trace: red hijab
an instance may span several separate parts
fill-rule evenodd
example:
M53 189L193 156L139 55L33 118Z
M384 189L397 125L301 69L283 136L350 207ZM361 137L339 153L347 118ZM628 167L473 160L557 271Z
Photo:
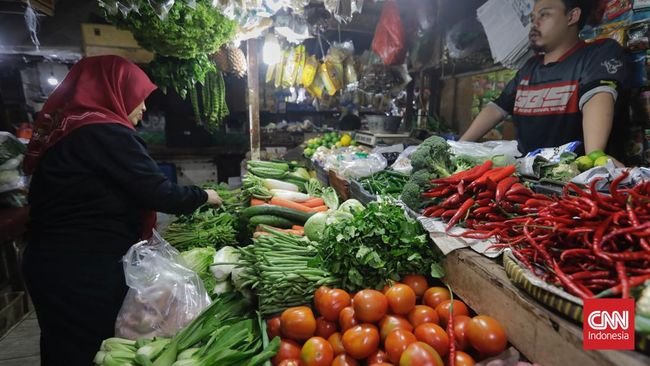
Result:
M33 136L28 146L23 168L26 174L31 175L37 169L40 159L49 148L78 128L92 124L111 123L123 125L131 129L136 129L127 116L157 88L138 66L119 56L97 56L83 59L73 66L67 76L48 98L35 123Z
M157 87L139 67L131 62L118 56L97 56L83 59L73 66L67 76L48 98L35 123L33 136L29 143L23 166L24 173L31 175L35 172L44 153L59 141L75 130L86 125L108 123L119 124L135 130L133 123L128 119L128 115L150 95ZM155 223L155 212L146 212L143 237L148 237Z

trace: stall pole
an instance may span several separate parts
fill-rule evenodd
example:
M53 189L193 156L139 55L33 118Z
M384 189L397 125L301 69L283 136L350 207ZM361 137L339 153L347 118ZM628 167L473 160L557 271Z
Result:
M259 101L259 67L258 63L259 53L259 42L255 39L249 39L247 43L248 71L248 91L250 139L251 155L251 160L260 160L260 124Z

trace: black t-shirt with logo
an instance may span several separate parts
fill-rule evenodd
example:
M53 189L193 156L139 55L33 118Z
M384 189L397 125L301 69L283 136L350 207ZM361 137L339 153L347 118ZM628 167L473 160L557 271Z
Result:
M528 60L506 87L494 104L502 110L504 115L511 114L516 126L520 150L525 154L539 148L560 146L572 141L583 141L582 108L594 95L603 92L611 94L615 100L619 97L620 88L626 77L626 70L624 50L615 40L605 39L588 44L580 42L557 61L544 65L542 56L535 56ZM608 146L608 153L616 157L620 157L623 121L616 115Z

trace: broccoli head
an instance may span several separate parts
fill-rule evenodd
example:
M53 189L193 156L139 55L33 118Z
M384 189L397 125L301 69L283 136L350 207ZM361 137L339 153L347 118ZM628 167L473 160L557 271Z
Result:
M425 169L424 169L416 171L412 174L409 180L409 182L415 183L417 185L422 188L426 188L431 184L430 182L431 180L436 178L436 176L432 176L432 173Z
M414 170L418 170L425 169L435 174L439 177L446 177L450 175L449 168L452 164L450 158L449 146L443 138L436 136L432 136L424 141L411 156L411 164Z
M475 166L476 166L478 162L474 159L470 157L463 155L457 155L459 156L454 156L452 159L452 163L454 166L454 174L463 171L470 169Z
M420 187L413 182L408 181L404 187L400 198L408 207L415 211L419 210L421 203L421 195L422 191Z

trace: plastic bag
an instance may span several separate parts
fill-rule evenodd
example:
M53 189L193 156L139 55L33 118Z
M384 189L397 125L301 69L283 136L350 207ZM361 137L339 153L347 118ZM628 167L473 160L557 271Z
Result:
M405 174L411 174L412 170L413 170L410 157L412 153L416 151L419 145L414 145L408 147L400 154L391 167L394 171Z
M348 179L356 179L366 177L383 170L387 167L387 162L383 155L379 153L366 154L368 153L355 152L357 153L353 153L339 154L328 157L325 166L326 169L331 169L336 170L338 174Z
M380 19L376 29L372 44L372 49L382 60L385 65L396 65L404 63L406 52L405 35L400 16L399 9L395 1L389 0L384 5Z
M147 241L140 242L132 246L123 259L125 278L129 289L119 313L116 322L116 336L129 339L160 337L171 337L195 318L205 308L210 304L210 299L199 276L194 272L181 264L178 251L169 244L154 231L152 238Z
M462 141L450 141L447 142L451 148L451 153L456 156L466 156L478 160L489 160L496 156L503 156L506 164L514 164L517 157L522 156L518 148L518 142L513 140L511 141L489 141L481 143Z

